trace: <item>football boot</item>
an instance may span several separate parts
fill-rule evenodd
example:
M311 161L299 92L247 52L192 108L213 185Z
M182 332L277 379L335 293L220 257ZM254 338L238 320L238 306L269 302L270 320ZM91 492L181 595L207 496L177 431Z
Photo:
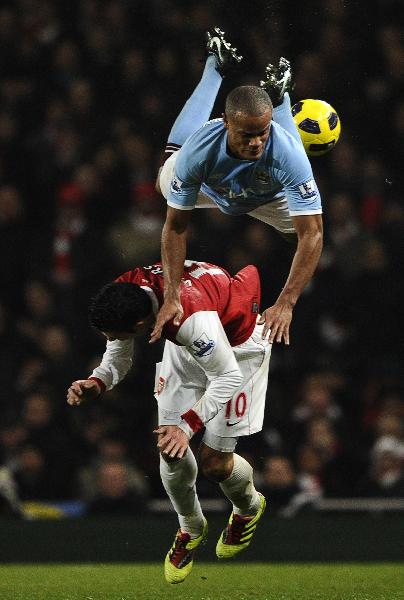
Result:
M233 513L231 515L228 524L222 533L217 543L216 550L217 557L221 559L234 557L237 554L248 547L255 532L257 524L264 512L266 505L266 501L263 495L259 493L260 499L260 507L256 515L252 517L243 517Z
M217 27L215 27L206 33L206 37L207 41L206 46L206 53L209 55L215 55L217 64L216 69L223 76L233 67L237 64L240 63L243 57L237 54L237 49L231 46L224 38L224 32Z
M279 106L283 101L284 94L292 90L293 88L293 84L292 71L290 63L286 58L281 57L279 61L279 65L277 66L270 64L266 67L264 80L260 80L260 86L267 91L274 107Z
M193 560L195 551L200 544L205 542L208 534L208 525L205 518L202 534L196 538L192 539L188 533L183 532L179 529L176 534L173 544L166 556L164 566L164 572L166 581L171 584L175 584L183 582L190 573L193 566Z

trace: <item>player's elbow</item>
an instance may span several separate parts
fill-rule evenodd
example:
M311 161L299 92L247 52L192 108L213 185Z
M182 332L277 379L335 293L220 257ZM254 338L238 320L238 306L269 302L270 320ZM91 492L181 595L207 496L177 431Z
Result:
M211 394L215 397L219 404L226 404L231 397L235 394L241 385L243 380L243 377L239 369L235 369L231 371L228 371L224 374L218 375L211 379L210 380L210 385L209 389Z
M323 234L322 230L315 230L306 234L302 240L302 250L308 258L310 257L317 262L321 255L323 247Z
M238 373L234 375L233 385L237 388L240 386L243 380L243 376L241 372L239 371Z
M313 234L313 241L318 254L321 254L323 247L323 231L322 222L320 222L320 226L317 228Z
M301 227L297 229L298 239L298 246L303 245L311 248L320 252L321 252L323 244L323 228L321 219L312 219L305 224L306 226Z
M323 244L323 230L319 228L311 232L310 235L311 240L314 247L320 251L321 251Z
M228 390L228 397L231 397L238 389L242 383L243 379L242 373L238 370L235 370L229 373L224 376L225 380L226 389Z
M323 232L321 232L318 239L318 249L321 254L323 247Z

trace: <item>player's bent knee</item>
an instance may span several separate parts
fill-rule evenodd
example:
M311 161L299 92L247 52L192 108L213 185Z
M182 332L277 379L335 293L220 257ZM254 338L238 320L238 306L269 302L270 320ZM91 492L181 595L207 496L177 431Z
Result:
M229 477L231 473L232 469L229 464L230 461L213 459L210 459L206 461L202 461L201 465L201 469L205 477L210 480L218 483L223 481Z
M199 452L199 464L202 472L207 479L216 482L222 482L230 476L233 466L233 452L221 452L211 449L205 445L202 445Z

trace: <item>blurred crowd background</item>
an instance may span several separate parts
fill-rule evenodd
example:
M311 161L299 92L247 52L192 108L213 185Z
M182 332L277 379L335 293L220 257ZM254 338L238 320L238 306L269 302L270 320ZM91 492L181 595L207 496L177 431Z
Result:
M334 105L342 120L342 137L329 155L311 160L324 203L325 245L318 272L295 308L290 347L274 346L270 374L267 415L263 432L242 440L238 450L254 464L258 487L272 499L272 509L286 515L314 507L320 497L404 497L404 310L404 204L403 199L404 119L404 4L399 0L344 1L338 0L308 0L298 7L292 0L273 2L166 0L17 0L0 3L0 389L0 513L20 514L21 501L81 502L85 514L135 514L149 509L151 500L165 497L158 475L158 457L152 431L156 423L154 364L162 353L162 344L136 347L134 366L126 381L93 404L74 409L66 405L66 389L73 380L87 377L102 355L105 341L87 325L88 298L102 285L130 268L158 261L165 205L153 186L171 124L203 72L205 30L218 24L245 58L238 70L224 81L212 117L220 117L226 92L236 85L259 82L267 63L286 55L294 68L296 84L292 100L320 97ZM276 299L288 273L292 251L273 229L248 217L229 217L214 209L194 212L188 258L219 263L233 273L250 262L257 265L262 276L263 309ZM202 480L198 484L202 497L220 497L216 487Z

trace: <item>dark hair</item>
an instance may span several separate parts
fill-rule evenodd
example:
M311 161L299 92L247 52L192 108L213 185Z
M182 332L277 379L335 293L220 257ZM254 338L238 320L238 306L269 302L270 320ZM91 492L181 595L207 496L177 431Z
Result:
M149 315L152 310L152 305L151 300L148 295L139 285L127 282L114 282L106 285L92 298L89 308L89 320L91 325L99 331L131 332L135 323Z
M225 104L225 112L227 116L233 116L237 113L242 113L253 117L260 116L267 111L272 108L272 102L267 92L263 89L259 87L250 85L235 87L227 96Z

